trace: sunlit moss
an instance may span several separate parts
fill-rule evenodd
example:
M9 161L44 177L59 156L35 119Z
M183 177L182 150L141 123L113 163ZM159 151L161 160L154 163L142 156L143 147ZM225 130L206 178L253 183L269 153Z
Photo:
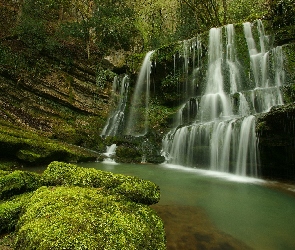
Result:
M165 249L165 239L163 225L161 220L152 209L145 205L140 204L120 199L114 195L105 196L100 190L92 188L70 187L44 187L37 190L27 205L25 211L18 224L18 229L16 238L15 249L93 249L125 250L138 249L145 249L156 250Z
M44 172L43 175L43 180L46 185L56 185L75 186L88 187L103 188L107 189L109 193L122 195L126 198L133 201L146 204L153 204L158 202L160 198L160 192L159 187L155 184L149 181L143 180L139 178L131 176L126 176L118 174L114 174L107 172L90 168L82 168L75 165L61 162L52 162Z

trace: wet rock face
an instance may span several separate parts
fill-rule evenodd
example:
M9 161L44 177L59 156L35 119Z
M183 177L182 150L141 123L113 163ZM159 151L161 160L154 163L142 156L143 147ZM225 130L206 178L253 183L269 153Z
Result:
M295 176L295 104L292 103L287 105L274 107L267 113L258 119L256 128L259 138L260 164L260 168L262 177L276 178L280 178L288 180L294 180Z

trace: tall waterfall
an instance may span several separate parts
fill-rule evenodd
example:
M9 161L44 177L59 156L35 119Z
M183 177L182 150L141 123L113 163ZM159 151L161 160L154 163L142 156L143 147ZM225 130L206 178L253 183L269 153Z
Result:
M205 83L197 83L198 79L193 79L193 84L204 84L203 93L195 98L197 102L194 106L197 110L193 123L188 124L183 122L182 115L184 109L188 104L183 104L177 114L177 125L163 138L163 153L168 163L196 167L205 168L216 171L228 172L243 176L257 176L257 164L259 157L257 151L257 140L255 132L255 114L268 111L274 105L283 104L280 87L284 82L283 60L281 47L272 48L271 38L265 34L263 23L259 19L255 25L257 29L255 35L252 29L254 24L247 23L243 24L245 44L247 48L249 58L242 61L248 61L250 65L241 65L237 51L234 25L230 24L221 28L212 28L209 33L208 56L207 75ZM202 43L198 39L197 44ZM191 95L188 103L192 100ZM198 62L196 68L200 67ZM254 37L258 37L257 42ZM195 68L191 70L195 72Z
M114 79L112 89L112 96L111 98L114 103L117 104L116 107L110 114L106 124L102 132L101 131L101 136L113 136L117 135L119 131L123 129L124 123L124 116L126 105L128 94L129 83L127 74L122 79L117 76Z
M142 64L141 68L135 87L134 93L131 101L131 105L127 122L125 130L125 134L129 135L138 136L146 134L148 130L148 111L149 107L150 89L150 77L152 64L150 59L154 51L149 51L146 55Z

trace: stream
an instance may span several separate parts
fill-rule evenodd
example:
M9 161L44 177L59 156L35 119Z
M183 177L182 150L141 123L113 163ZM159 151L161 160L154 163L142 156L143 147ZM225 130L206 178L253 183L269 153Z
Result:
M275 189L267 188L268 181L245 177L240 177L230 174L166 164L157 165L147 164L115 164L93 163L83 163L79 166L94 168L110 172L136 176L153 182L160 186L161 192L161 198L159 203L152 206L164 221L167 238L167 249L189 250L198 249L238 249L281 250L295 249L295 197Z

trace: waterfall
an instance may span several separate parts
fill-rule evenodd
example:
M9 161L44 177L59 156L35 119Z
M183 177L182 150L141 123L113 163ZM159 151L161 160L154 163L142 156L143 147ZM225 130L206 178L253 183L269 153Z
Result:
M243 24L245 42L249 55L249 65L240 64L236 47L234 24L219 28L212 28L209 33L207 75L201 96L196 96L194 100L200 100L195 107L197 110L189 122L183 118L185 110L192 96L182 105L177 113L177 124L163 139L162 151L168 163L208 169L215 171L221 171L243 176L257 176L258 172L257 167L258 158L257 147L257 140L255 132L255 126L256 114L268 111L274 105L283 104L281 93L279 87L284 84L283 56L281 47L271 48L271 38L265 32L262 21L258 20L255 24L247 23ZM249 77L240 81L243 67L248 69ZM255 25L257 29L254 36L252 29ZM191 77L195 77L194 72Z
M104 163L111 164L116 164L115 160L111 158L115 155L117 146L116 144L112 144L111 146L107 146L106 153L103 154L107 157L103 160Z
M109 157L115 154L116 148L117 147L116 144L112 144L111 146L107 146L106 154L105 152L104 155L108 157Z
M152 64L150 59L154 51L149 51L146 55L142 64L141 68L135 87L134 93L132 99L126 128L125 129L125 134L129 135L138 136L146 134L148 130L148 112L149 108L150 88L150 77Z
M211 28L209 35L209 39L208 64L207 77L206 92L202 97L200 107L201 105L200 120L203 121L210 121L218 118L222 116L227 117L232 114L231 104L229 98L224 91L223 81L222 66L222 47L221 32L221 28Z
M111 100L115 103L117 102L116 108L111 112L106 124L101 133L101 136L113 136L117 135L119 131L123 129L124 121L124 116L126 105L128 95L128 91L129 85L128 77L127 75L120 79L117 75L114 79L112 87L112 93Z
M230 88L230 93L236 93L240 84L239 64L237 60L236 49L234 37L234 25L229 23L226 27L227 37L226 35L227 40L226 53L226 62L228 66L229 70Z

